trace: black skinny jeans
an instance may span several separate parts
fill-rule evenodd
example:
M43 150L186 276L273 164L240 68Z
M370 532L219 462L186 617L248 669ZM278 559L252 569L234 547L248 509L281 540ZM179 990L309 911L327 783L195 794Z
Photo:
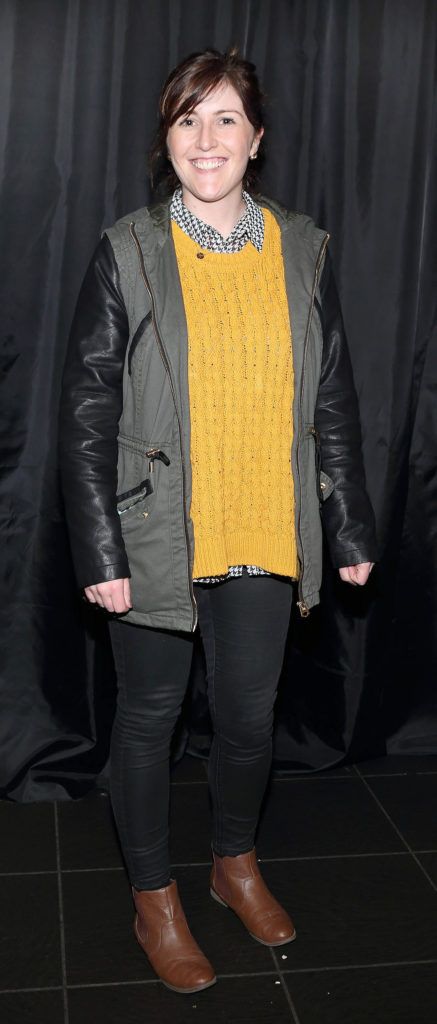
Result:
M200 631L206 657L208 696L214 734L209 760L208 776L213 809L213 848L217 854L235 856L253 848L260 807L270 772L272 752L273 709L282 665L292 600L292 584L288 579L271 576L252 577L245 575L213 585L195 585ZM118 681L118 702L111 743L111 799L121 843L131 883L138 889L155 889L170 884L169 855L169 755L171 739L187 687L193 651L193 634L136 626L114 619L109 623Z

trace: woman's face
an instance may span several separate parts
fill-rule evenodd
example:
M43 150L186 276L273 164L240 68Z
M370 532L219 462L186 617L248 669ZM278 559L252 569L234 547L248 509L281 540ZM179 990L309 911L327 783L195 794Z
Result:
M242 183L249 158L256 153L263 131L256 132L246 115L240 98L233 86L226 82L200 102L190 114L179 118L169 130L167 137L168 155L182 187L184 204L193 212L201 216L203 204L241 200Z

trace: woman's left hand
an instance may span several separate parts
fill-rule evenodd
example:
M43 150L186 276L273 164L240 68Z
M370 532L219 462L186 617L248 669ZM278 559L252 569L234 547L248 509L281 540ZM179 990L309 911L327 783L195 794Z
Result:
M370 562L366 562L355 565L338 569L342 580L353 585L364 585L367 581L374 564Z

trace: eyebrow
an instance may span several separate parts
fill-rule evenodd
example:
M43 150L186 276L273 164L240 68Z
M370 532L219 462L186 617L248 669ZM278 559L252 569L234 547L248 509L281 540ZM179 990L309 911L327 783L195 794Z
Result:
M242 111L230 109L224 109L222 110L218 110L213 112L216 114L220 114L231 113L238 114L242 117Z

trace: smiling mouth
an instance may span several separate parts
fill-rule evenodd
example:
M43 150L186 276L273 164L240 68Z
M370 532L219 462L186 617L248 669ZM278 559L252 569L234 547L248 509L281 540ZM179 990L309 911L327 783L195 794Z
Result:
M191 162L197 169L204 170L211 170L216 169L222 166L226 163L226 158L218 158L200 159L192 159Z

